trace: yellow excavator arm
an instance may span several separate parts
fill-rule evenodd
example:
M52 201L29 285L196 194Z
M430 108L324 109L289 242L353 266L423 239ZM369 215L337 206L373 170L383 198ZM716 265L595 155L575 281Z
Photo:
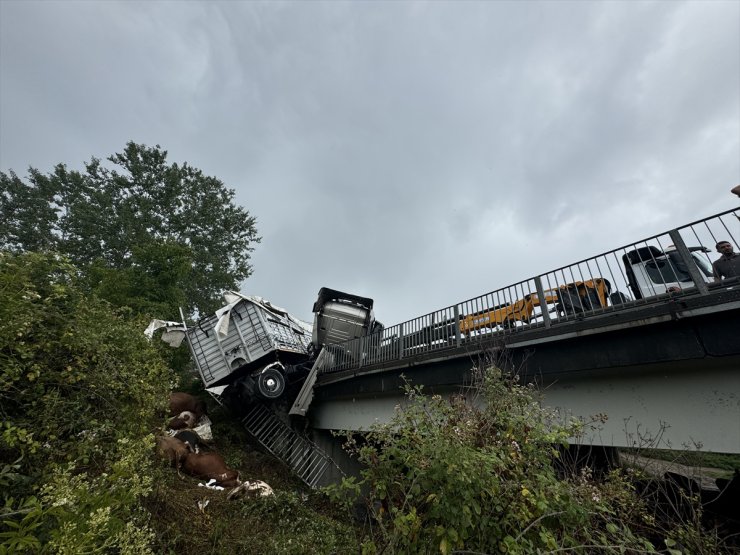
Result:
M543 306L542 310L552 304L556 305L555 310L562 310L563 298L566 294L570 294L572 303L573 294L576 294L581 307L602 308L608 306L608 298L610 287L609 283L601 277L585 281L578 281L553 288L544 291L544 299L540 299L536 293L529 294L522 299L483 311L462 317L459 324L461 333L467 333L485 328L493 328L497 326L508 327L515 326L517 322L528 323L533 318L535 306ZM594 294L599 306L593 306Z

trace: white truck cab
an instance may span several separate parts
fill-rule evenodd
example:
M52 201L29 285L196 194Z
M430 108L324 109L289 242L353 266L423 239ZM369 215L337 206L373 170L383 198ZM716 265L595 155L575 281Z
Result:
M673 245L664 251L654 246L647 246L632 250L623 255L622 259L626 270L629 288L636 299L640 299L668 293L682 291L695 285L684 261ZM711 252L705 247L689 247L692 259L705 283L711 283L713 274L713 270L704 253Z

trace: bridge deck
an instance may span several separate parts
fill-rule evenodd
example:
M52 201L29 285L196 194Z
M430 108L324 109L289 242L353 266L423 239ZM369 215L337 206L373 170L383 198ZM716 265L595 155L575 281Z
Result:
M719 452L740 453L740 288L734 287L602 315L549 328L520 329L515 333L492 337L488 343L476 339L446 349L406 356L402 359L318 376L310 415L316 428L366 429L376 421L386 420L403 397L401 389L406 380L437 393L450 393L471 382L473 365L495 363L542 387L546 404L585 419L600 412L609 415L609 422L588 442L620 446L656 441L655 446L677 448L686 445Z
M373 364L360 365L348 370L322 373L317 380L317 387L366 375L459 359L477 360L481 354L491 354L503 351L527 350L530 355L550 343L605 334L609 335L608 341L612 343L614 334L623 336L628 329L632 335L650 330L642 337L650 337L650 342L641 341L660 349L664 354L650 357L645 347L636 352L634 343L620 344L616 349L623 352L622 356L610 359L609 367L632 366L649 362L677 361L696 358L733 357L740 355L740 286L714 290L706 295L695 295L666 300L659 304L636 306L622 310L595 315L587 319L570 321L553 327L518 328L515 333L492 335L488 338L477 336L462 339L459 346L452 342L443 347L431 351L420 348L418 353L414 353L414 346L408 348L404 357ZM571 358L571 364L550 363L539 365L535 371L555 377L574 372L578 367ZM691 326L655 326L692 318L700 319L702 326L695 328ZM594 354L590 352L576 358L593 358Z

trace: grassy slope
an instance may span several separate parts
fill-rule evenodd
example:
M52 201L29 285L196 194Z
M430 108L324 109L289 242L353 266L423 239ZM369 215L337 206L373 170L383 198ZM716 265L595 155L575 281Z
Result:
M283 463L255 448L237 420L220 407L212 406L211 415L216 451L222 454L230 466L239 470L243 479L256 479L266 481L277 492L274 498L226 500L226 493L198 487L199 480L184 475L180 477L163 462L158 469L159 475L155 492L149 499L146 507L152 515L152 525L157 535L156 553L190 555L217 554L303 554L346 553L356 551L360 542L358 529L321 494L310 490L294 477ZM198 507L198 501L210 502L202 512Z
M237 419L211 401L209 405L216 450L222 454L230 466L239 470L243 479L260 479L271 485L276 493L274 498L227 500L226 493L198 487L199 480L186 476L178 477L175 471L163 462L158 466L159 479L154 493L147 502L146 509L152 514L152 526L157 534L156 553L187 555L220 554L321 554L357 552L363 538L362 527L353 522L348 515L331 504L325 496L309 489L291 474L287 466L254 445ZM711 466L730 470L740 466L740 457L686 452L645 450L641 449L639 455L694 466ZM205 510L198 509L198 501L209 501ZM185 389L198 394L197 385Z

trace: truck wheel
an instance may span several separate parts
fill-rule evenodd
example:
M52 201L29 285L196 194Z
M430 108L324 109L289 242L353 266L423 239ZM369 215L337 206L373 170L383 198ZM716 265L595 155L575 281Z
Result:
M282 395L286 387L286 382L285 378L281 372L275 368L267 368L256 377L257 387L260 396L266 399L277 399Z

